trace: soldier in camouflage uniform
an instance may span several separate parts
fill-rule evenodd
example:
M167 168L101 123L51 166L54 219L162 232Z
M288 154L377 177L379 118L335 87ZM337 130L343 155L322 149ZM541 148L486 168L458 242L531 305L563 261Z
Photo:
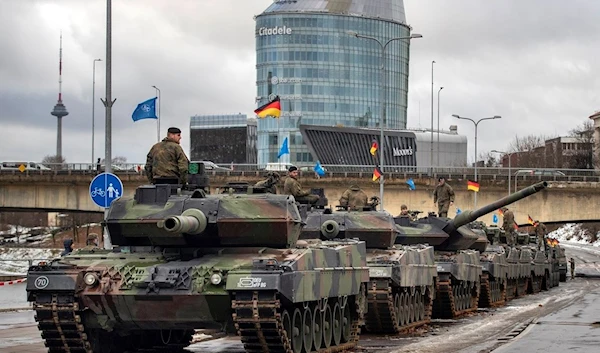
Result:
M537 220L534 223L535 233L537 238L537 242L538 250L540 250L545 247L544 246L545 242L545 237L547 233L547 229L545 225Z
M345 207L348 210L363 210L363 207L367 206L368 202L368 197L365 192L361 190L359 186L353 183L348 189L344 191L339 201L340 205Z
M453 205L455 197L455 194L452 187L445 183L445 177L441 177L438 179L439 183L435 190L433 194L434 198L434 205L437 204L438 208L438 217L447 217L449 206Z
M275 172L269 172L267 175L267 179L257 182L254 186L254 187L258 187L265 188L265 189L268 193L277 194L277 185L280 181L280 177L279 173Z
M318 195L313 195L308 191L302 190L301 185L297 179L299 174L297 166L291 166L288 170L288 176L285 181L284 185L284 189L283 193L285 194L294 196L295 200L301 203L314 204L320 199Z
M180 144L181 136L181 129L174 127L170 127L167 133L167 137L153 146L147 156L147 161L145 167L146 175L150 183L155 184L187 184L188 168L189 161Z
M516 236L514 228L515 221L513 212L506 207L502 207L501 209L503 216L503 230L504 228L507 244L510 246L515 246Z
M399 215L399 217L406 217L406 218L410 217L410 216L407 205L403 204L401 206L401 211Z

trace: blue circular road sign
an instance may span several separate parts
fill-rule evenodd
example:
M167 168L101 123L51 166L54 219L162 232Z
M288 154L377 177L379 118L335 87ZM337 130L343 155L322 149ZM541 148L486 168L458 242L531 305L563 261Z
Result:
M113 201L123 195L123 185L120 179L115 175L111 173L101 173L94 178L90 184L89 190L90 196L93 202L100 207L108 208Z

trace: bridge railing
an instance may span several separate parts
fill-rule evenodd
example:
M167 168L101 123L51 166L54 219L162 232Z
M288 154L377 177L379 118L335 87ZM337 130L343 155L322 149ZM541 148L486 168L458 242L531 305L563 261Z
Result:
M507 180L509 175L514 180L542 180L565 181L600 181L600 170L584 169L513 168L495 167L477 167L478 180ZM474 179L475 168L471 167L448 167L404 166L386 165L383 170L385 176L389 178L436 178L442 176L449 180L464 179ZM26 169L22 171L15 169L0 169L0 175L6 174L41 175L47 174L56 175L94 175L104 171L104 167L89 163L66 163L62 164L46 164L44 169ZM209 175L254 176L262 177L268 171L264 165L252 164L219 164L212 166L207 166L206 169ZM371 177L374 170L374 165L322 165L326 172L325 178L332 177L351 177L366 178ZM112 166L112 172L118 175L145 175L144 163L121 163ZM304 175L314 174L313 165L297 165ZM270 165L269 169L285 174L287 164L279 165Z

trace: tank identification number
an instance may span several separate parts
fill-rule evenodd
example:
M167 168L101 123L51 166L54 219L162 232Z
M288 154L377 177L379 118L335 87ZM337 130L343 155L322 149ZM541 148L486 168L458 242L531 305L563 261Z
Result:
M267 283L262 281L262 278L256 277L258 278L251 277L247 276L249 277L244 277L240 278L237 284L238 289L239 288L266 288L267 284Z
M41 277L37 277L34 282L34 286L38 289L43 289L47 287L49 283L49 281L48 277L44 276L39 276Z

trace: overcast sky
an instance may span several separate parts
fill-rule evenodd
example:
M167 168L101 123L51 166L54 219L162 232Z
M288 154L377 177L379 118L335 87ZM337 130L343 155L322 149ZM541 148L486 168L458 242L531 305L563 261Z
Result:
M476 119L501 114L502 120L486 121L479 125L479 151L505 150L517 134L565 135L600 107L600 0L405 0L407 23L424 38L412 40L409 85L408 127L429 127L431 123L431 61L436 60L434 72L435 108L439 86L445 87L441 93L440 125L445 129L457 123L459 132L469 138L469 160L473 157L474 124L452 118L452 113ZM113 0L113 97L117 99L113 109L112 156L125 156L129 162L144 162L148 150L157 137L155 120L131 121L131 114L137 104L155 95L154 84L162 90L161 138L167 126L179 126L183 132L182 146L189 155L189 119L191 115L244 113L251 116L256 103L254 17L265 9L273 0ZM63 119L63 154L68 162L91 162L92 65L95 58L105 59L105 0L0 0L0 121L1 127L0 160L37 161L56 152L56 118L49 114L57 100L59 32L63 31L63 100L70 114ZM96 135L95 154L104 157L104 109L98 98L104 97L105 67L103 62L96 65Z

